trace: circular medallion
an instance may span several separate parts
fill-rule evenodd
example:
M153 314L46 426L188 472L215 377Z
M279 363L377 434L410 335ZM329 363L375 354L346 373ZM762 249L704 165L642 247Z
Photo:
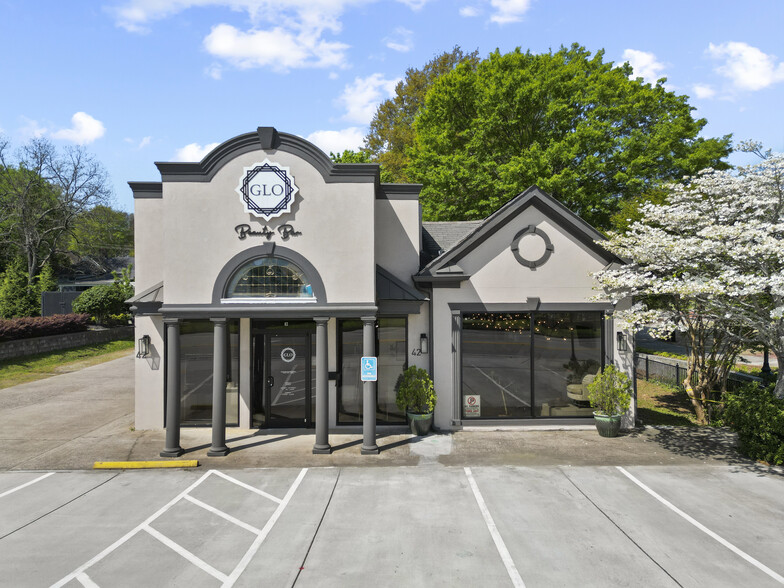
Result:
M545 263L553 252L554 248L548 236L543 230L530 224L527 228L516 234L511 245L511 249L515 257L519 263L534 270Z
M282 350L280 355L282 360L288 363L293 362L296 357L296 353L294 349L290 347L287 347Z

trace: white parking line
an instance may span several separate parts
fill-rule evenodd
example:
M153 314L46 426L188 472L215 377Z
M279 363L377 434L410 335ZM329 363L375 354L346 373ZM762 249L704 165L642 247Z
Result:
M144 530L163 544L171 549L187 560L215 578L224 583L226 582L227 576L188 550L147 524L143 529Z
M525 585L503 540L485 503L471 472L470 467L465 467L464 470L473 493L485 522L508 573L513 585L517 588L525 588Z
M69 574L53 585L51 588L60 588L75 578L87 569L114 551L134 536L144 527L168 510L181 499L205 480L212 472L212 470L207 472L182 492L136 527L123 536L73 572Z
M718 542L738 555L781 584L784 584L784 577L783 577L760 562L720 536L703 525L668 501L643 483L627 471L622 466L616 466L618 470L639 487L653 497L700 530L707 534Z
M243 572L267 536L287 505L307 472L307 468L303 468L295 481L292 485L282 501L267 523L229 577L228 581L224 583L224 587L231 587Z
M81 583L84 588L99 588L99 586L94 582L92 580L86 573L83 572L76 576L76 579Z
M260 530L228 514L189 495L186 495L185 499L198 506L242 528L243 528L256 535L260 534Z
M242 574L288 504L307 472L307 468L303 468L282 500L237 480L217 470L208 471L186 489L144 521L97 555L52 586L52 588L60 588L75 578L85 586L91 588L95 585L84 571L114 551L138 533L144 531L187 560L220 581L224 587L231 587ZM150 524L181 500L186 500L219 516L230 522L255 534L256 538L230 575L226 575L154 528ZM263 529L259 530L228 514L189 495L200 484L208 477L213 474L217 475L278 504L278 506Z
M283 501L281 499L276 497L261 490L244 483L218 470L214 470L215 474L239 486L257 494L279 504Z
M29 486L50 476L54 474L54 472L50 472L37 478L26 483L6 491L0 494L0 499L12 493L22 489Z

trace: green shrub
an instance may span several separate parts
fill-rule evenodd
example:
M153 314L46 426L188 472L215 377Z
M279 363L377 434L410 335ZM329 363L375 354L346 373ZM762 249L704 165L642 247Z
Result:
M400 377L397 383L396 404L401 411L415 413L425 414L433 411L436 403L437 399L432 380L426 370L413 366L409 366Z
M723 420L738 433L741 452L748 457L777 465L784 465L784 399L777 398L773 392L774 386L764 388L756 384L750 384L733 393L726 394Z
M74 313L85 313L91 315L100 324L104 324L108 322L110 315L126 314L127 310L125 303L127 296L127 292L116 283L114 284L105 284L94 286L83 292L73 301L72 308Z
M606 365L601 374L595 377L587 386L591 406L600 414L609 416L624 413L629 409L631 398L631 382L628 376L611 365Z

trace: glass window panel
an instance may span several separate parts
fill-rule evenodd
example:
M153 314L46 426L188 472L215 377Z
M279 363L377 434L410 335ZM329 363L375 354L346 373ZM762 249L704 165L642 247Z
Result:
M189 320L181 322L180 329L181 411L181 424L211 424L212 412L214 329L213 323L208 320ZM226 416L226 424L230 426L238 426L239 418L239 321L228 321L227 330Z
M384 424L405 423L405 415L398 409L395 401L396 397L396 385L400 377L407 366L407 348L406 339L407 321L406 317L394 318L383 317L378 319L377 335L378 339L378 352L377 413L377 421Z
M212 399L213 362L213 326L211 321L207 320L181 321L180 330L180 367L181 389L181 423L186 424L207 424L211 423Z
M530 313L473 313L464 315L462 338L462 393L463 418L524 418L532 416L531 380L530 361L531 354ZM466 396L472 396L475 408L465 411Z
M340 367L341 377L338 395L338 422L342 424L362 422L362 387L361 376L359 367L363 349L363 323L358 320L345 320L339 322L339 340L341 363Z
M601 368L602 314L597 312L542 312L534 314L534 369L535 415L546 417L583 417L592 415L592 409L588 403L586 385L590 379L585 377L595 375Z
M265 257L253 260L238 270L229 282L226 297L231 298L313 298L312 286L302 270L291 262L283 259L271 257Z

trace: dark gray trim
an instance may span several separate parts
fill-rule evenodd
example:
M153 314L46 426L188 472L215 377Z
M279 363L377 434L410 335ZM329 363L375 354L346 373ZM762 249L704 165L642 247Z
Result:
M155 302L161 298L158 294L163 288L164 283L161 281L137 294L125 301L125 303L132 304L138 302ZM151 298L148 300L143 300L147 297ZM149 295L156 294L153 296Z
M128 183L132 191L134 199L141 198L162 198L162 182L152 182L130 181Z
M134 316L143 316L156 314L160 314L160 309L163 303L160 300L155 302L137 302L130 306L129 309Z
M520 264L531 269L535 269L545 264L554 251L553 245L545 231L533 225L529 225L527 228L517 233L512 241L511 248L514 256ZM539 235L543 240L545 244L545 251L538 259L534 260L525 259L519 251L519 244L521 239L527 234L532 234Z
M225 290L230 279L239 268L254 259L265 257L271 257L282 258L295 264L302 270L310 281L317 303L322 305L327 303L326 291L321 278L315 267L303 256L295 251L272 242L247 249L232 257L224 266L219 273L213 287L212 303L220 305L221 299L225 297Z
M394 275L379 265L376 265L376 296L378 300L404 300L425 301L426 299L423 293L417 290ZM394 288L398 290L397 295L393 295Z
M452 420L459 419L462 414L462 399L463 395L462 384L462 366L463 362L462 351L462 315L461 311L451 310L452 342L452 363L453 391L453 409Z
M361 315L377 313L378 307L373 304L344 304L337 303L324 305L316 304L280 304L267 306L258 304L219 304L163 305L158 312L166 317L179 318L263 318L272 318L311 319L315 316L325 316L343 318L355 318Z
M459 275L452 274L448 275L435 276L413 275L412 278L415 284L430 288L459 288L462 282L467 280L471 277L467 275Z
M238 156L249 152L262 150L269 151L282 151L298 156L317 169L326 183L370 183L379 184L380 168L378 164L336 164L320 149L303 138L291 134L278 132L274 127L258 127L256 131L240 135L226 141L214 149L199 162L155 162L163 182L210 182L218 171L230 161Z
M480 225L451 248L425 266L417 275L431 275L441 268L458 262L496 232L515 219L522 211L531 206L535 207L566 230L571 235L608 263L616 261L623 263L620 259L602 248L595 241L605 240L605 236L572 212L555 199L534 185L508 202L489 217Z
M376 199L395 200L419 200L419 196L422 188L422 184L404 184L382 183L379 190L376 194Z
M421 306L426 301L394 300L380 300L378 303L378 311L379 315L401 315L419 314L421 310Z
M555 303L542 303L539 298L531 297L526 302L520 303L494 303L490 304L480 303L457 302L447 304L452 311L458 310L464 312L514 312L518 311L523 312L537 311L544 312L560 312L611 311L614 306L608 302Z

